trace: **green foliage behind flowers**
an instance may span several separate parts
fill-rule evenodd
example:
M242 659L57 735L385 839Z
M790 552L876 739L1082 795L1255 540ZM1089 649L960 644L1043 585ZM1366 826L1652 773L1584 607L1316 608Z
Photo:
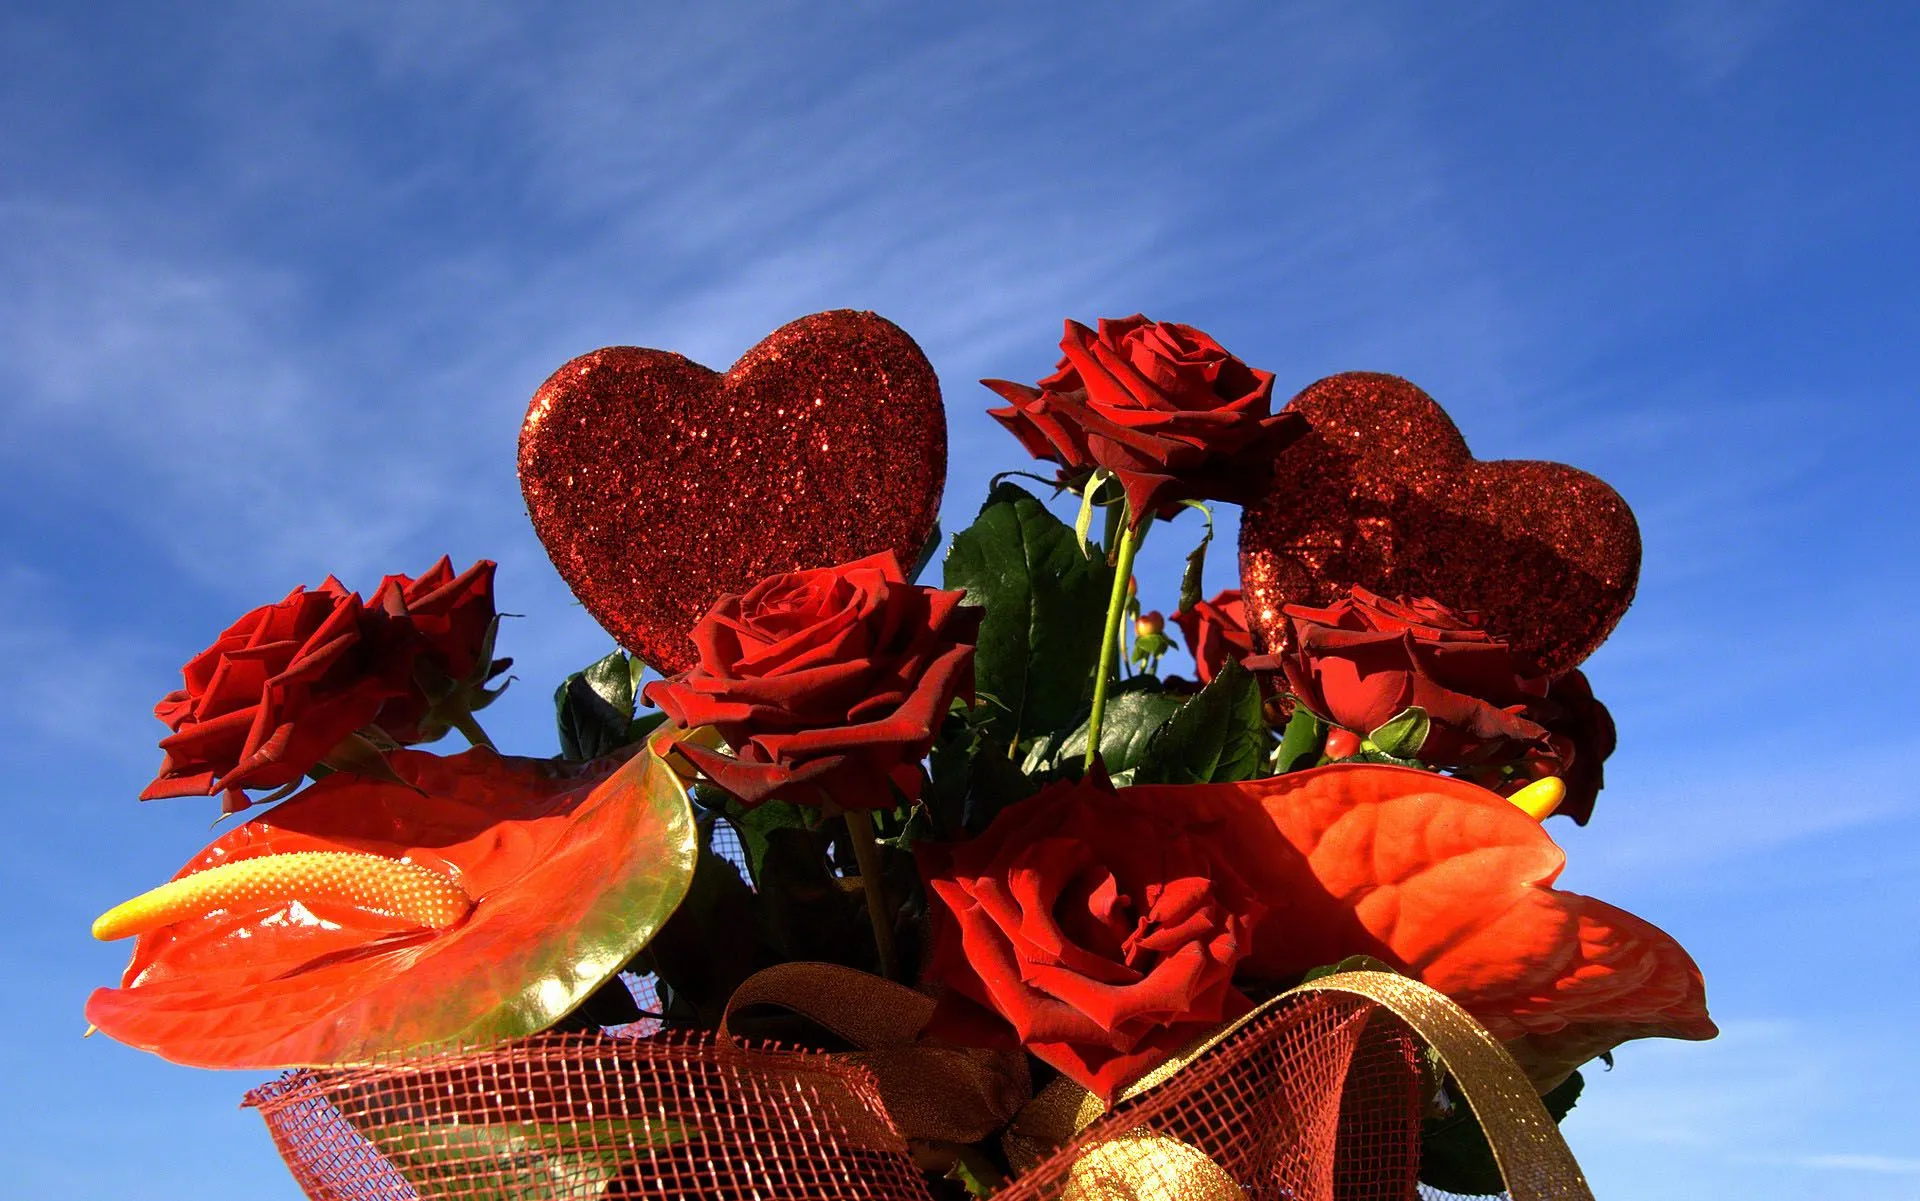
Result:
M992 721L997 735L1009 744L1072 725L1091 695L1091 677L1100 654L1100 632L1114 573L1099 554L1088 556L1075 532L1024 489L1005 482L994 489L972 525L955 536L944 563L944 587L966 589L969 603L986 607L975 658L976 688L997 702Z

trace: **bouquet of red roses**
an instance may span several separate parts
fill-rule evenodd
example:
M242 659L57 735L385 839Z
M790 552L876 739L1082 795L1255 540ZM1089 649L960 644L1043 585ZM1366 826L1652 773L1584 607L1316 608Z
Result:
M104 914L95 935L136 938L124 980L88 1000L88 1018L106 1034L187 1065L300 1069L252 1095L309 1195L319 1197L1412 1197L1419 1187L1537 1197L1585 1195L1552 1125L1580 1091L1578 1066L1637 1036L1712 1037L1699 971L1674 940L1629 913L1552 886L1564 860L1542 821L1590 818L1614 729L1578 668L1630 603L1640 554L1631 512L1603 482L1555 463L1477 461L1434 401L1392 376L1323 379L1276 411L1273 380L1192 327L1133 318L1067 327L1058 369L1033 386L994 380L995 418L1056 472L1038 479L1074 520L1004 477L942 556L942 587L916 582L936 550L947 435L934 373L907 335L875 315L834 311L783 326L723 375L666 352L610 347L567 363L536 394L520 438L521 479L536 528L573 592L623 646L558 686L559 755L499 755L475 717L503 688L491 563L383 579L367 601L334 579L248 613L193 659L155 712L171 731L149 798L217 794L226 813L273 804L220 836L164 885ZM1201 528L1170 619L1197 664L1192 681L1159 671L1175 637L1132 572L1139 547L1193 508ZM1240 587L1202 599L1213 503L1241 504ZM456 731L472 746L454 755L415 749Z

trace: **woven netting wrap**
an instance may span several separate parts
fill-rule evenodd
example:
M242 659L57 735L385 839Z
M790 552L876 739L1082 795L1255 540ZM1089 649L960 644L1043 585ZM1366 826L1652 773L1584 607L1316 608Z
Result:
M371 1067L294 1072L250 1094L302 1189L315 1201L448 1198L463 1201L579 1201L631 1197L776 1201L928 1201L933 1195L867 1071L828 1054L743 1045L675 1033L647 1037L545 1036L459 1055L420 1056ZM1147 1093L1105 1115L1023 1170L995 1196L1010 1201L1232 1201L1407 1201L1416 1195L1421 1099L1419 1046L1393 1018L1354 998L1322 993L1279 1006Z

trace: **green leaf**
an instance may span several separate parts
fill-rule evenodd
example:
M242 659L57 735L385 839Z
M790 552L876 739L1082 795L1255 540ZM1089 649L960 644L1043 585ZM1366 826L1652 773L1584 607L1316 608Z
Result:
M1181 699L1159 691L1151 677L1135 677L1152 683L1153 687L1139 687L1110 696L1103 720L1100 742L1101 757L1115 784L1131 783L1133 769L1142 762L1153 735L1181 709ZM1072 731L1036 740L1021 768L1029 775L1050 772L1062 766L1079 763L1085 756L1088 739L1088 722L1084 718Z
M826 854L831 832L788 828L769 831L761 871L755 917L761 939L781 960L832 962L871 971L877 966L872 935L859 891L850 891L827 869Z
M931 562L943 541L943 532L936 521L926 541L916 555L913 563L907 573L907 578L911 581L917 580Z
M711 849L712 825L719 817L710 813L701 819L699 856L687 896L642 954L663 985L670 1017L692 1021L710 1029L717 1027L732 992L761 966L763 957L754 927L754 893L740 877L734 865Z
M465 1201L597 1201L617 1174L652 1148L661 1148L685 1141L690 1131L684 1125L660 1117L600 1117L564 1122L450 1122L355 1125L359 1133L380 1152L421 1196L459 1196Z
M914 838L932 837L945 840L981 833L1004 808L1033 794L1037 786L1011 757L1008 745L983 728L987 719L981 708L949 716L929 757L930 780L906 832Z
M1188 502L1200 510L1206 518L1206 528L1202 539L1187 556L1180 589L1178 611L1189 611L1202 599L1204 566L1208 547L1214 536L1214 523L1211 509L1195 502Z
M1411 768L1421 770L1430 770L1429 765L1417 759L1403 758L1372 749L1364 749L1357 753L1345 758L1340 762L1381 764Z
M1303 705L1296 703L1275 757L1276 775L1314 766L1323 752L1329 726Z
M1260 689L1255 676L1230 659L1218 674L1153 733L1135 772L1132 782L1177 784L1227 782L1249 779L1263 774L1267 766L1270 737L1262 714Z
M810 828L816 821L807 809L788 802L768 801L751 808L708 784L696 787L696 799L702 804L721 811L738 833L746 858L750 877L758 886L771 833L777 830Z
M1324 965L1311 969L1301 978L1303 983L1342 973L1362 971L1382 972L1398 974L1390 965L1374 957L1361 954L1346 957L1334 964Z
M1371 748L1398 759L1412 759L1417 755L1428 735L1430 723L1426 710L1418 706L1410 706L1366 735L1366 742L1371 743Z
M986 607L975 660L976 688L997 698L1001 706L992 711L992 723L1005 744L1073 723L1090 695L1113 573L1101 556L1086 557L1074 532L1027 492L1009 483L995 488L973 525L955 536L943 566L945 587L967 589L970 603Z
M661 720L661 714L650 714L635 721L635 710L644 663L618 650L568 677L556 690L555 703L562 757L578 761L594 759L631 744Z
M970 765L961 814L962 829L969 835L978 835L1007 807L1031 796L1038 790L1038 783L1021 771L1019 766L1008 756L1003 744L989 743Z
M1135 664L1146 664L1155 661L1169 651L1173 645L1170 638L1163 633L1136 634L1135 642L1130 657Z
M1481 1126L1466 1104L1458 1103L1447 1117L1427 1119L1423 1132L1419 1179L1432 1188L1467 1196L1489 1196L1504 1193L1505 1184ZM1579 1099L1584 1081L1577 1071L1541 1099L1555 1121L1561 1123Z
M1089 537L1095 507L1095 497L1100 485L1111 475L1104 467L1094 471L1083 487L1081 503L1074 528L1076 539L1084 555L1091 557L1095 548Z
M955 1162L946 1172L944 1178L957 1184L971 1197L983 1199L991 1196L1006 1185L1005 1175L975 1148L961 1147L955 1152Z

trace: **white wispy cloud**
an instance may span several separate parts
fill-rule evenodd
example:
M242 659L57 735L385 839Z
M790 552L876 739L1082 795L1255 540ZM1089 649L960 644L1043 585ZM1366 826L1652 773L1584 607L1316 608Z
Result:
M1705 1196L1846 1196L1895 1201L1911 1195L1904 1177L1915 1169L1911 1128L1897 1113L1897 1089L1881 1085L1865 1059L1877 1045L1885 1056L1911 1055L1910 1038L1881 1031L1852 1031L1818 1014L1792 1020L1752 1017L1722 1020L1722 1036L1707 1044L1644 1039L1618 1048L1615 1070L1585 1069L1586 1089L1564 1126L1570 1142L1588 1170L1596 1195L1664 1201ZM1853 1148L1842 1153L1818 1149L1818 1141L1846 1129Z
M210 17L199 71L200 156L223 183L203 209L167 192L64 198L10 184L6 269L29 284L0 299L0 335L21 469L52 474L112 515L208 589L252 602L332 570L358 588L447 548L501 559L531 614L571 619L560 636L525 629L530 674L601 642L545 566L523 523L511 471L513 430L532 387L568 357L613 341L668 346L720 367L781 321L840 304L879 309L916 334L944 375L953 421L952 509L969 513L990 464L1005 466L1013 445L983 419L977 375L1045 371L1062 314L1089 318L1159 303L1218 311L1217 330L1284 372L1357 365L1389 345L1473 377L1497 374L1504 320L1496 291L1447 224L1442 164L1421 135L1417 87L1380 85L1408 53L1386 25L1303 4L1250 34L1272 45L1271 77L1223 91L1216 125L1185 129L1181 78L1128 76L1119 53L1139 37L1169 38L1235 69L1245 48L1210 37L1201 14L1173 8L1080 39L1041 22L1011 30L983 21L857 53L833 23L775 5L759 17L561 12L329 9L274 24ZM428 145L398 169L364 147L333 93L274 82L310 80L327 55L349 51L371 65L370 89L443 106L460 137ZM350 273L362 296L259 236L263 211L343 203L325 222L400 220L392 236L419 235L372 271ZM501 173L485 203L526 205L524 227L479 221L470 236L448 237L407 208L482 160ZM1250 154L1300 163L1299 184L1260 198L1261 222L1210 225L1221 205L1246 201L1206 186L1196 167ZM1262 326L1222 301L1252 279L1271 280ZM1358 330L1325 362L1296 349L1345 326ZM1178 169L1136 158L1142 146L1179 148ZM25 458L53 445L87 446L87 457Z
M1818 1171L1832 1170L1902 1175L1920 1174L1920 1157L1861 1154L1827 1153L1798 1156L1783 1161L1797 1167Z
M1662 47L1678 61L1698 87L1713 88L1733 75L1777 26L1787 10L1783 0L1677 0L1658 33Z

